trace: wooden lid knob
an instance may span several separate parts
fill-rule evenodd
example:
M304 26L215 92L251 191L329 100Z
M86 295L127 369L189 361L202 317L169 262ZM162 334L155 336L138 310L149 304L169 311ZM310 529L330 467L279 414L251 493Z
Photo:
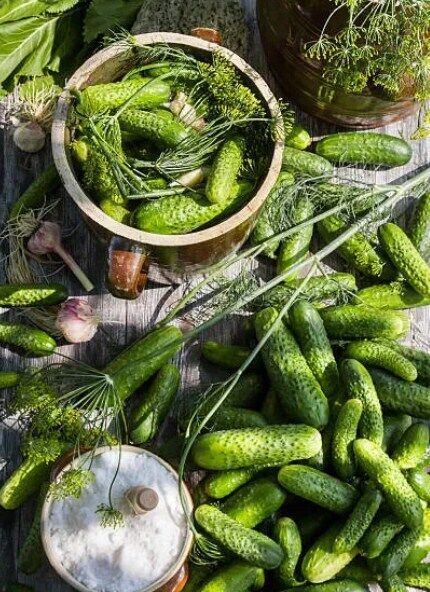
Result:
M129 489L126 493L126 498L135 514L143 514L156 508L158 504L159 500L157 492L150 488L143 486L138 486Z

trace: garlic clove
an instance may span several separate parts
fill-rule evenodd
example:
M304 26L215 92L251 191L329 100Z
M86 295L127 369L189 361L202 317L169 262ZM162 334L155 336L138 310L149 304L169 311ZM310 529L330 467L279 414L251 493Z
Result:
M62 304L58 313L57 318L56 325L62 333L65 339L70 343L79 343L86 342L92 339L97 331L100 321L100 317L94 310L89 303L82 299L73 297L69 299Z
M28 153L35 153L40 151L44 147L46 139L46 134L40 125L35 122L28 122L18 126L14 133L13 138L15 145L21 150Z

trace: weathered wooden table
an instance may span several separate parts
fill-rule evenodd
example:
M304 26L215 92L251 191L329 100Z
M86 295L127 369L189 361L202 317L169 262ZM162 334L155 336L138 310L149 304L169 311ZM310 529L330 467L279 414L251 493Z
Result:
M75 257L96 286L95 293L89 296L89 302L101 313L103 320L102 328L90 343L75 346L69 345L61 347L62 353L77 359L84 360L94 365L100 365L144 333L162 314L171 301L183 293L183 287L157 284L150 282L142 297L135 301L124 301L113 298L104 288L105 252L85 226L71 200L63 191L58 195L64 199L64 216L63 223L68 235L65 239L66 246ZM12 512L0 510L0 584L9 581L19 581L33 586L37 592L65 592L72 589L63 583L50 567L45 566L33 577L25 577L18 573L16 564L17 552L30 527L34 505L32 500L19 510ZM0 222L5 220L9 207L26 187L44 168L51 159L49 146L41 154L34 156L25 155L13 147L11 126L5 120L4 106L0 118L4 128L0 137L0 177L2 181L2 195L0 203ZM356 179L368 182L387 183L403 177L430 163L430 141L413 142L414 157L407 167L399 168L386 172L350 170L345 173ZM198 341L187 345L177 359L182 373L182 388L207 383L214 380L214 370L200 361ZM0 428L0 484L12 471L19 462L19 431L14 427L13 419L8 419ZM255 0L243 0L251 33L251 42L247 60L276 88L260 45L255 15ZM428 347L427 340L430 323L430 307L412 311L413 329L407 341L423 348ZM237 319L233 318L218 325L206 333L203 337L228 342L241 342ZM5 349L0 349L0 369L15 369L42 362L31 359L26 360ZM311 133L314 138L335 131L334 127L298 112L298 119ZM390 126L383 131L408 138L418 122L414 116L403 123ZM68 273L60 272L58 279L69 285L71 295L82 294L79 285ZM4 316L9 319L15 316L10 312L4 310ZM7 245L3 244L1 258L7 253ZM342 265L336 260L335 267L342 270ZM0 397L0 406L4 406L4 402Z

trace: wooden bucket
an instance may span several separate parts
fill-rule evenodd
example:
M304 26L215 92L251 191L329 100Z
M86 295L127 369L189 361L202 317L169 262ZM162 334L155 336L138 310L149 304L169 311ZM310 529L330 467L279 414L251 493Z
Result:
M279 140L273 143L270 167L253 198L239 211L227 219L207 229L180 235L161 235L144 232L116 221L104 214L85 192L78 179L67 146L71 139L71 133L67 125L68 114L73 99L68 88L82 89L90 85L117 80L130 69L130 58L121 44L116 44L97 53L82 65L71 78L59 99L52 128L52 146L54 160L65 187L87 222L97 235L109 245L107 280L108 289L116 296L126 298L136 298L142 290L150 269L151 276L158 279L162 276L170 281L177 281L223 259L242 245L250 233L257 214L274 184L281 169L283 149L283 142ZM206 39L174 33L149 33L136 36L140 44L166 43L189 49L199 58L205 60L214 51L220 52L230 60L241 74L245 82L261 100L270 116L275 117L282 123L279 105L265 81L240 57L227 49L207 40L207 32L204 31Z

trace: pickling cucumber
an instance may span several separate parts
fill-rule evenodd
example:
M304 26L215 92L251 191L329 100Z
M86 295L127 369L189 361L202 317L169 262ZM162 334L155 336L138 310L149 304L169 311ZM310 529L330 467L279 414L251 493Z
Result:
M228 550L242 559L253 565L269 570L278 568L283 558L283 552L279 545L265 535L252 529L243 526L233 519L229 517L217 508L207 505L201 505L195 511L195 518L200 527L205 531L216 541L221 544Z
M328 177L333 175L334 169L333 165L326 159L316 154L310 152L306 152L298 149L286 146L283 153L283 159L282 170L285 171L304 176L319 178Z
M30 355L41 356L51 355L54 351L57 345L56 341L44 331L24 324L2 321L0 324L0 342L21 348Z
M333 467L337 475L344 481L350 481L356 473L356 465L352 447L354 441L357 437L358 426L361 418L363 407L363 402L359 399L350 399L344 403L339 411L334 427L331 445L332 459Z
M408 592L408 589L399 575L396 574L386 579L381 582L381 586L384 592Z
M283 560L276 573L276 578L279 583L284 586L296 586L300 583L296 578L296 569L302 550L302 544L299 530L295 522L290 518L284 517L277 520L274 530L274 539L280 546L284 553Z
M80 103L88 113L94 113L114 109L119 107L134 95L129 107L136 109L150 109L158 106L168 101L171 93L169 84L163 80L158 80L150 78L136 77L125 81L93 85L86 88L79 94Z
M385 223L378 228L378 236L383 247L389 258L405 279L417 292L426 298L430 298L430 269L426 262L422 257L406 234L398 225L391 223Z
M236 136L226 140L221 146L216 155L210 170L208 178L206 183L205 194L209 202L216 204L225 202L229 197L237 180L238 173L243 161L246 144L245 139L241 136Z
M412 419L410 415L404 414L388 415L384 413L384 433L382 447L390 455L392 451L397 445L405 431L409 428L412 423Z
M412 424L405 432L396 447L392 452L391 457L402 470L410 469L416 467L426 450L429 444L429 429L427 425L421 422Z
M329 417L329 408L327 399L307 363L291 332L282 322L271 335L262 349L262 355L268 374L286 413L293 416L296 420L317 428L321 428L327 424ZM279 316L275 308L267 308L255 314L255 325L257 337L260 341L269 330Z
M203 482L203 489L207 496L217 499L221 499L229 495L248 482L258 473L259 469L254 467L247 468L242 468L215 472L208 475Z
M419 418L428 420L430 417L430 389L416 383L404 381L385 372L375 368L371 368L370 373L380 401L383 407L391 411L403 413Z
M262 427L266 426L267 422L263 415L257 411L253 410L225 405L218 410L209 421L207 425L208 429L220 430L237 429L243 428Z
M13 205L9 214L9 220L13 221L25 213L30 210L41 208L44 203L45 196L50 195L60 183L60 177L54 164L50 164L29 186L21 195Z
M410 321L408 316L401 311L387 310L380 310L365 306L357 306L346 304L344 305L328 307L321 310L320 314L329 337L333 339L351 339L378 338L383 337L391 339L397 339L407 334L410 329Z
M430 263L430 192L423 194L417 203L412 221L409 227L409 236L413 244L423 258L428 263Z
M351 485L323 472L308 466L297 464L291 464L281 468L278 474L278 479L282 486L288 491L294 494L331 511L337 514L343 514L349 511L353 506L358 496L358 491Z
M19 378L20 376L17 372L9 371L1 371L0 374L0 389L4 388L8 388L14 386L19 382Z
M311 225L282 240L277 260L277 274L279 275L294 265L306 259L313 234L313 225ZM298 198L293 206L293 212L291 216L292 220L292 226L295 226L311 218L313 213L313 205L310 199L305 196ZM292 273L285 279L288 282L297 277L297 273Z
M418 538L420 528L412 529L404 528L400 533L396 535L379 556L371 561L371 567L376 574L385 579L390 578L401 570L403 564Z
M127 208L120 204L116 203L110 199L105 198L101 200L99 204L100 209L107 215L116 221L124 224L128 224L130 220L131 212Z
M379 339L380 342L405 356L410 361L414 364L417 369L418 375L418 381L426 385L430 386L430 355L428 352L398 343L396 341Z
M297 592L367 592L367 587L356 581L351 579L340 579L338 580L325 582L321 583L309 584L289 589L285 592L293 592L293 590Z
M294 123L290 132L286 137L284 143L285 147L294 148L298 150L305 150L311 143L311 138L307 130L303 128L300 124Z
M30 497L39 490L43 482L48 480L52 464L51 462L46 462L42 460L29 457L23 461L19 467L11 474L0 489L0 506L7 510L13 510L17 508L25 502Z
M6 284L0 285L0 306L9 307L45 306L57 304L64 301L68 296L68 292L65 286L58 284L32 284L21 283L19 284Z
M318 453L321 447L321 437L318 431L311 427L303 425L287 425L285 426L270 426L262 428L252 428L221 431L202 435L196 440L192 452L193 459L200 467L210 470L227 470L236 468L264 466L278 466L296 460L309 458Z
M407 164L410 160L412 156L412 148L406 141L398 137L385 134L370 132L359 133L355 132L342 132L344 133L333 134L322 139L316 144L316 153L332 162L339 164L358 164L393 167Z
M422 524L423 520L423 510L418 496L410 486L401 471L386 453L375 443L365 439L359 439L355 441L353 446L356 459L360 467L377 485L381 490L387 503L390 507L395 516L411 529L419 528Z
M245 562L236 561L226 566L223 566L200 587L198 588L198 592L227 592L231 591L238 592L248 592L251 590L258 590L262 588L264 584L264 571L260 568L256 567ZM183 591L186 592L187 588Z
M417 377L417 369L412 363L401 354L382 344L374 341L355 341L349 343L345 350L345 355L349 358L355 359L365 365L375 366L388 371L402 379L409 381L414 381Z
M430 590L430 563L423 563L418 565L411 569L404 570L399 573L406 585L410 586L425 590Z
M252 351L248 347L236 345L227 345L212 341L207 341L203 343L202 352L203 357L210 362L219 366L229 369L236 369L240 367L250 355ZM255 368L258 364L254 364Z
M362 304L376 308L387 309L394 309L398 310L426 306L430 304L430 299L423 296L410 287L405 282L397 281L386 284L379 284L361 289L356 294L352 300L354 304Z
M169 120L153 112L134 109L127 109L118 118L122 130L129 133L133 134L136 140L143 139L147 139L164 148L172 148L176 146L185 139L192 133L192 129L186 126L178 119Z
M359 543L359 547L362 554L369 559L372 559L379 556L391 541L403 528L403 523L392 514L382 513L377 515L376 519L372 523Z
M425 471L416 469L411 470L407 471L406 475L408 482L412 488L423 501L430 503L430 477Z
M28 533L23 545L19 550L17 565L19 571L27 575L35 573L44 563L45 555L41 538L41 515L43 506L49 487L49 483L43 483L40 489L34 515L33 522Z
M293 304L289 312L289 319L292 329L307 363L322 389L327 398L330 399L339 390L339 375L335 358L324 327L324 324L317 310L309 303L303 300L300 300Z

